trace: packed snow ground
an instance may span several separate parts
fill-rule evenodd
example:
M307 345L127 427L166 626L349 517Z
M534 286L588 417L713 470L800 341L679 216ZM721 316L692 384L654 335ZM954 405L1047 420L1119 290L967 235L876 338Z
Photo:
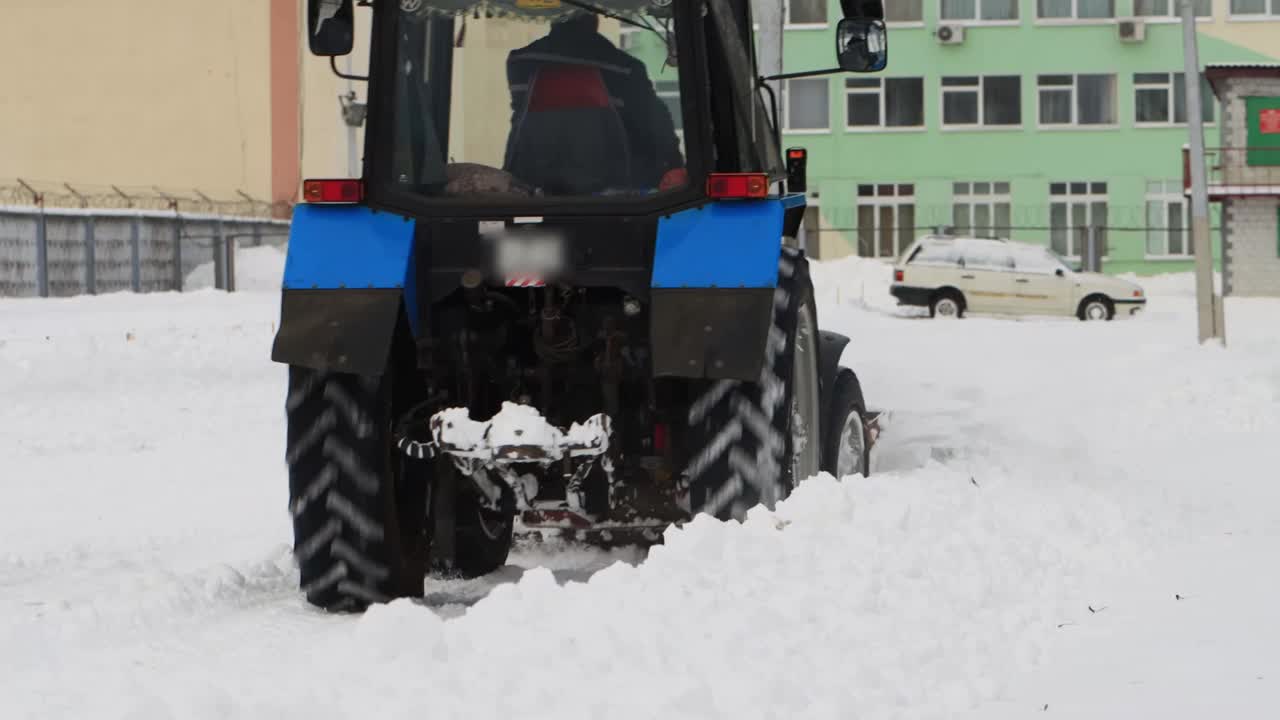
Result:
M307 608L295 592L282 457L284 370L268 362L278 305L274 293L113 296L47 301L0 301L0 648L0 716L7 718L911 718L1272 718L1280 695L1275 559L1280 553L1280 301L1232 300L1227 303L1229 349L1196 347L1193 302L1184 291L1156 294L1145 318L1111 324L974 318L952 324L912 318L892 307L885 267L854 261L817 267L822 324L855 338L845 360L858 369L871 406L892 411L870 478L814 478L775 513L759 511L743 526L697 520L648 553L525 548L496 576L472 582L429 583L426 603L398 603L358 617L329 617Z

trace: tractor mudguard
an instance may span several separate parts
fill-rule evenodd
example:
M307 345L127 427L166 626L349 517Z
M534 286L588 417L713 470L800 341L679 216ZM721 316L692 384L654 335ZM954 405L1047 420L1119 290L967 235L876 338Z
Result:
M659 377L725 379L747 381L758 381L763 365L771 320L786 213L805 206L803 194L757 200L717 202L661 218L658 225L652 280L651 336L654 374Z
M829 401L837 378L841 370L840 361L844 351L851 341L848 337L833 332L821 331L819 335L819 384L821 397Z
M379 375L385 368L399 314L403 308L416 335L418 327L416 307L413 301L416 291L412 270L414 223L397 215L375 212L363 206L320 206L303 204L295 207L284 276L280 326L271 357L276 362L328 371Z

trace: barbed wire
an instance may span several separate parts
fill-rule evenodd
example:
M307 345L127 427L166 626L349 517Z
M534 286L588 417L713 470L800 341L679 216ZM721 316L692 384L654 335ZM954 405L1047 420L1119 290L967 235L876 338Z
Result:
M239 191L234 199L212 197L199 189L181 190L153 186L149 187L111 185L107 186L14 178L0 178L0 205L46 207L44 208L129 209L260 218L288 218L292 211L292 204L261 200Z

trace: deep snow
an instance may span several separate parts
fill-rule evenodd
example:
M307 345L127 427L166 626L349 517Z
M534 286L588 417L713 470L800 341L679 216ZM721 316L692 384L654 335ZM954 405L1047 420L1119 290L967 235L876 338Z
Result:
M278 303L272 293L162 295L0 301L0 576L0 716L19 718L596 718L1002 718L1271 718L1280 696L1275 558L1280 550L1280 408L1280 301L1230 300L1227 307L1229 349L1196 347L1192 298L1156 294L1145 318L1114 324L974 318L952 323L909 318L892 307L885 266L851 260L816 268L821 322L855 338L846 360L858 369L871 406L892 411L870 478L815 478L775 513L757 511L743 526L697 520L650 553L525 548L496 576L473 582L429 583L426 604L397 603L357 618L324 616L305 607L294 589L282 459L284 371L268 362Z

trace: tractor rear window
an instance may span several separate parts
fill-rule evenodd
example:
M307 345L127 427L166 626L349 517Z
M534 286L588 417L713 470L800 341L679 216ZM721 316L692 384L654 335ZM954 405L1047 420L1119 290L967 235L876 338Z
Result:
M667 49L674 46L674 19L662 16L662 7L636 0L590 3L617 17L608 17L556 0L405 0L400 3L391 181L402 189L435 198L491 198L504 203L543 198L644 198L688 186L679 76Z

